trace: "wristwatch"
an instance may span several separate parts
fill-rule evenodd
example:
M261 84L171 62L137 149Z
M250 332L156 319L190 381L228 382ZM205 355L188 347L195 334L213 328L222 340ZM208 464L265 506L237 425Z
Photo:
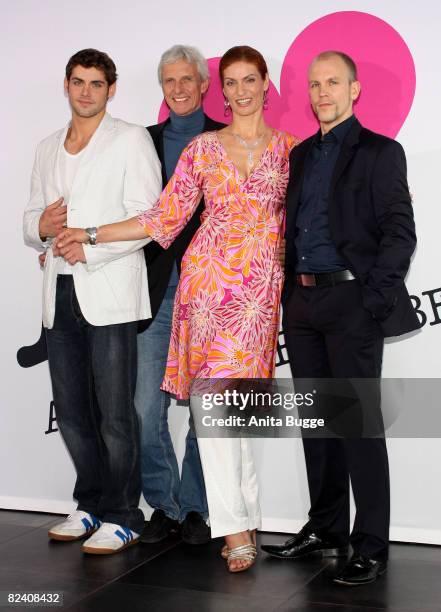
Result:
M88 227L90 228L85 228L85 231L89 238L88 243L92 246L96 246L97 232L97 227Z

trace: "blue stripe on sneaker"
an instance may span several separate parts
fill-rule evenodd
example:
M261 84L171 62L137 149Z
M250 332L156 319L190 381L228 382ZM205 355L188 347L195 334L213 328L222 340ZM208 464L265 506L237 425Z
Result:
M130 542L133 538L133 534L131 530L130 529L123 526L122 527L122 528L128 538L128 539Z
M92 518L94 528L95 527L100 527L101 525L101 520L96 517L95 515L91 514L88 515Z
M91 530L93 526L90 522L86 517L85 517L81 519L81 521L83 524L86 530L87 531Z
M115 530L115 535L116 535L122 540L124 544L128 543L129 539L126 534L124 534L119 530Z

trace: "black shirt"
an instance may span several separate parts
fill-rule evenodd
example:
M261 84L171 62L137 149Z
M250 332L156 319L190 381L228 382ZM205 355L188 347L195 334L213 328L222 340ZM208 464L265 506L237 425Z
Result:
M320 129L305 161L305 168L299 210L297 215L295 244L297 253L297 273L314 273L329 272L346 269L347 265L337 251L330 234L328 215L329 191L335 164L340 153L342 143L355 119L353 115L322 136Z

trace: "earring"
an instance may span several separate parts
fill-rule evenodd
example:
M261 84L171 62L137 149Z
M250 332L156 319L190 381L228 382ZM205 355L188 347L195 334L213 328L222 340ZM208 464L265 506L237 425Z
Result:
M229 101L228 101L226 97L224 100L224 116L226 117L230 115L231 113L231 109Z
M264 91L263 100L263 109L264 111L268 110L268 90L266 90Z

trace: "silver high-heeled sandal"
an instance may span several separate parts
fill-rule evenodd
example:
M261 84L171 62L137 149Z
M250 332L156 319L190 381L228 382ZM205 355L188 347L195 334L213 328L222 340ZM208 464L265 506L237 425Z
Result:
M228 570L232 573L236 573L247 570L254 564L257 554L256 546L250 543L229 549L227 559ZM239 567L232 569L230 566L230 562L233 560L241 560L247 563L245 566Z
M225 544L224 545L221 549L221 557L226 560L227 560L228 556L228 550L229 552L228 546L229 545ZM252 543L256 548L256 529L253 529L250 533Z

